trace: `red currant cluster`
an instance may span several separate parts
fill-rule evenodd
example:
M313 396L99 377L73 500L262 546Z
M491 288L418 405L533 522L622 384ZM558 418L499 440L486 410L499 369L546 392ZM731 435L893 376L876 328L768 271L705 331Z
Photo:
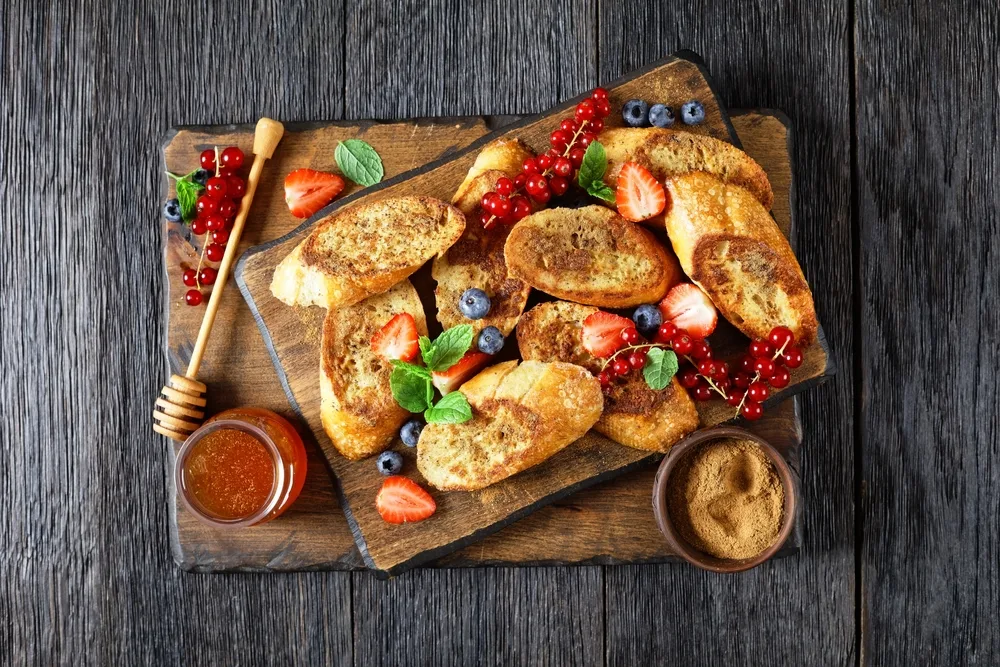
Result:
M542 207L546 205L552 196L560 196L566 193L576 173L583 161L586 149L604 127L604 120L611 112L607 90L597 87L590 96L577 104L573 118L562 119L558 130L551 132L549 151L532 158L526 158L522 165L522 172L513 179L505 177L498 179L494 190L484 194L481 203L480 223L488 230L497 223L513 224L533 212L528 197Z
M239 204L246 190L246 181L235 173L243 166L245 155L239 147L230 146L220 152L218 148L204 150L199 156L202 169L215 174L205 181L204 192L197 200L195 206L197 216L190 224L191 231L196 237L209 233L209 239L203 244L197 268L184 268L182 280L185 286L192 288L185 293L185 302L191 306L199 306L203 300L202 287L214 285L217 275L217 269L203 265L206 261L216 263L222 260Z

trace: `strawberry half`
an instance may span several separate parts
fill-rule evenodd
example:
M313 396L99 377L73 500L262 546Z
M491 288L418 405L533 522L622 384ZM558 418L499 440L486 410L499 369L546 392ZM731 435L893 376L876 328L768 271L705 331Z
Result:
M621 337L622 330L635 327L631 319L602 311L598 311L590 315L584 320L582 330L582 344L585 350L596 357L603 358L611 356L625 344Z
M699 338L708 337L716 328L718 318L716 308L710 299L698 286L691 283L684 283L674 286L659 304L659 308L664 322L671 321L680 329L684 330L692 336Z
M462 384L487 364L492 356L479 351L468 351L459 361L445 371L436 371L432 373L432 384L443 394L447 394L457 389Z
M408 312L395 315L371 338L371 349L380 356L387 359L396 359L406 362L412 361L419 354L418 332L415 320Z
M285 200L293 216L300 218L308 218L332 201L345 187L345 180L340 175L309 169L299 169L289 173L286 177L284 185L285 191Z
M664 209L666 204L666 194L663 187L647 169L638 164L631 162L627 162L622 166L617 181L616 204L619 214L626 219L635 222L646 220L661 213Z
M393 524L398 524L421 521L433 515L436 510L436 503L428 492L410 479L399 475L387 477L375 499L376 507L382 518L387 522Z

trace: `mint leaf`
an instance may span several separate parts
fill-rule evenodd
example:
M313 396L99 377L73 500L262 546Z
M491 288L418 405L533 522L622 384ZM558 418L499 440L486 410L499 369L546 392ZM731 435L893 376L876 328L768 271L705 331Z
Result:
M473 326L464 324L446 330L434 341L424 359L429 369L433 371L445 371L459 361L470 347L474 338Z
M426 336L419 336L418 341L422 359L426 365L431 352L432 346L430 339Z
M600 182L593 182L587 187L587 191L590 195L603 200L609 203L615 203L616 200L615 191L602 181Z
M178 201L181 209L182 219L186 222L193 220L196 216L196 209L195 205L198 198L198 194L204 187L188 178L190 175L176 181L176 192Z
M428 388L430 384L430 379L411 369L418 368L409 364L401 365L394 364L394 368L390 377L390 386L393 397L400 406L413 413L420 413L427 409L430 405Z
M463 393L454 391L441 398L437 404L427 410L424 415L427 423L462 423L472 419L471 407Z
M648 386L655 390L662 390L668 385L676 373L679 367L676 354L671 350L664 350L660 348L653 348L648 351L646 363L643 368L643 375Z
M338 144L335 150L335 159L342 173L357 184L368 187L382 181L384 173L383 164L377 152L365 141L358 139L349 139Z
M594 141L588 145L578 173L578 184L590 193L592 184L603 184L603 179L607 166L606 152L600 142Z
M399 360L394 359L389 362L394 368L401 369L406 372L414 375L428 379L431 379L431 373L427 368Z

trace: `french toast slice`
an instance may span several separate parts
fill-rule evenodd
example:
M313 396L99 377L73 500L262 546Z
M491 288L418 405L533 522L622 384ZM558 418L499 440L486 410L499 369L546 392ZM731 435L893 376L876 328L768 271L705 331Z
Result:
M818 323L811 291L797 260L787 240L763 205L746 188L725 183L707 173L692 173L668 178L665 183L671 202L665 218L666 230L681 265L689 277L705 291L727 320L752 339L766 339L773 326L783 325L791 329L799 345L806 347L817 338Z
M384 292L412 274L429 259L444 252L460 237L465 227L465 217L458 209L439 200L427 197L399 197L379 200L346 208L319 222L314 231L276 266L270 288L273 295L287 305L318 306L336 308L356 303L367 297Z
M355 304L328 311L323 325L320 372L321 404L321 419L324 429L338 451L348 459L357 460L379 453L389 446L410 413L398 405L392 395L390 387L391 364L373 351L370 342L373 335L395 315L402 313L412 314L421 335L427 335L427 323L418 293L408 279L404 279L388 291L365 299Z
M625 162L634 162L648 169L657 180L662 181L668 177L698 171L707 172L727 183L741 186L750 191L768 211L773 206L773 193L768 177L762 167L746 153L725 141L688 132L659 128L612 128L600 133L598 139L604 147L608 163L604 180L614 189L622 166Z
M593 428L620 444L638 449L665 453L676 441L699 427L699 416L692 400L675 377L664 390L653 390L648 386L640 373L632 373L623 380L615 381L604 399L604 412ZM520 351L524 359L568 362L584 367L595 375L601 371L603 362L586 351L582 345L582 322L598 308L562 301L539 303L523 315L517 327L517 338Z
M473 420L458 424L429 423L423 429L418 444L417 468L428 483L440 490L476 490L484 488L542 462L585 434L600 416L603 403L599 382L587 370L572 364L514 360L489 367L467 382L459 390L466 396L473 410Z
M487 192L494 190L497 180L502 177L514 178L520 171L523 160L533 155L525 145L517 140L499 139L484 147L463 183L456 192L452 202L466 217L468 222L460 239L444 253L435 258L432 265L432 276L437 283L435 294L438 320L445 329L462 324L470 324L476 333L488 326L496 326L506 336L512 331L525 307L531 288L522 281L509 276L504 257L504 246L511 227L504 224L498 224L487 230L478 221L482 196ZM491 298L491 309L487 316L478 320L470 320L463 315L458 306L461 295L466 290L473 287L481 289Z
M613 211L602 206L592 205L577 209L557 208L540 211L524 218L513 227L507 239L504 254L511 275L548 294L575 302L611 308L622 308L660 301L672 285L681 281L683 276L677 260L648 230L624 219Z

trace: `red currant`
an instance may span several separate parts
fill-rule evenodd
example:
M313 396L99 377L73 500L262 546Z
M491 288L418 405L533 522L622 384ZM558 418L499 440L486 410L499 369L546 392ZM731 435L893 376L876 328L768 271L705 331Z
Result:
M703 339L694 339L690 356L696 360L709 359L712 357L711 350L709 344Z
M553 131L550 135L550 143L552 147L560 151L565 149L572 140L572 135L560 129Z
M200 153L200 162L201 168L214 173L216 169L216 164L215 149L206 149Z
M225 227L225 220L220 214L215 213L204 216L204 222L207 230L212 231L221 229Z
M243 197L246 191L246 184L244 180L238 176L227 176L227 196L233 199L238 200Z
M754 363L754 370L764 379L769 379L773 374L775 370L775 365L771 359L767 358L756 359Z
M487 229L491 228L493 226L493 222L494 216L488 211L484 210L479 213L479 221L482 226Z
M223 165L224 165L231 170L238 170L243 164L245 155L242 150L237 147L231 146L226 148L221 152L220 159Z
M620 335L623 342L627 345L634 345L638 343L639 339L639 334L636 328L632 327L624 328Z
M655 341L659 343L669 343L676 334L679 331L674 323L669 321L662 323L655 337Z
M756 381L749 386L747 390L748 398L759 403L765 401L769 395L769 391L767 386L764 382Z
M537 157L536 161L540 170L544 172L552 167L555 157L547 153Z
M585 133L580 136L578 140L577 145L585 149L596 138L593 134L589 133Z
M573 168L572 162L566 157L558 157L553 164L553 171L558 175L564 177L568 177L571 175Z
M208 179L205 185L205 191L208 196L214 199L219 200L223 199L226 195L227 191L227 181L225 177L215 176Z
M612 378L610 374L609 374L607 370L602 370L598 375L598 379L602 387L606 387L611 384Z
M739 406L743 400L744 392L742 389L732 388L727 391L726 400L727 404L734 407Z
M708 377L712 377L714 372L715 368L714 362L710 359L704 359L697 364L698 372L703 376Z
M547 182L540 191L530 194L531 198L535 201L543 205L547 203L551 197L551 192L549 188Z
M202 302L203 296L201 292L197 289L191 289L186 292L185 297L185 301L187 305L192 306L199 306Z
M696 370L691 367L687 367L678 374L678 379L682 386L688 389L692 389L697 386L700 380Z
M560 129L565 132L570 133L571 135L576 133L579 128L579 123L573 119L563 119L560 124Z
M599 87L595 88L591 95L592 99L596 101L604 100L608 100L608 91L603 88Z
M553 175L549 180L549 186L554 196L562 196L569 190L569 180L562 176Z
M510 196L514 190L514 183L510 178L502 177L498 179L494 188L497 194L504 196Z
M631 366L627 360L619 356L613 363L612 366L614 373L619 376L625 376L630 372Z
M751 400L746 400L743 405L740 411L743 417L751 421L755 421L761 417L763 413L763 409L760 404Z
M528 177L528 174L524 172L520 172L514 179L514 183L515 189L519 188L524 187Z
M604 127L604 120L600 118L596 118L588 122L588 130L595 134L601 132Z
M200 236L206 233L207 229L204 218L202 217L198 217L191 222L190 227L192 233L197 236Z
M781 367L777 367L772 375L768 380L769 384L776 389L785 388L790 382L790 373L787 368Z
M794 342L794 337L793 333L789 328L782 326L775 326L768 335L768 340L775 349L780 349L787 344L789 345Z
M802 365L803 361L803 353L798 347L792 346L788 346L784 351L782 355L785 365L789 368L795 369Z
M192 268L188 268L183 271L182 281L185 286L192 287L196 287L198 282L198 274L196 270Z
M511 216L513 209L512 205L509 199L501 195L497 195L494 201L493 212L498 218L505 219Z
M713 394L713 391L707 383L703 381L699 381L699 384L695 387L693 392L696 400L703 401L707 401L711 399Z
M538 165L535 159L528 157L530 158L525 158L522 164L522 169L524 173L531 174L536 174L540 172Z
M217 214L223 218L223 220L230 220L234 218L238 210L236 203L231 199L224 199L219 202L217 209Z
M743 371L739 371L733 375L732 380L734 385L739 388L744 390L748 388L752 381L752 377L747 373Z
M197 212L199 215L212 213L216 211L218 206L218 201L206 195L200 195L197 200L195 207Z
M772 357L774 350L769 342L756 340L751 343L749 349L750 355L755 358L759 358Z
M693 346L692 338L685 333L677 333L671 340L671 345L676 354L685 355L690 353Z
M527 179L525 183L525 189L530 196L538 193L547 188L547 182L543 176L539 174L531 174Z
M585 149L578 146L574 146L570 151L568 155L571 162L574 167L579 167L582 163L585 153Z
M720 361L715 361L713 372L711 375L712 379L716 380L717 382L728 381L730 373L730 369L727 363Z
M575 119L579 121L590 120L596 115L596 107L594 101L590 99L585 99L578 103L575 110Z
M716 385L725 392L729 390L732 385L730 378L728 376L720 379L715 379Z
M210 267L203 267L197 276L202 285L213 285L217 277L217 270Z
M740 359L739 366L740 370L746 373L751 374L755 373L754 362L754 358L749 355L745 355Z
M205 255L208 260L214 262L218 262L222 260L225 250L224 246L218 244L212 243L205 248Z
M598 117L603 118L607 117L610 114L611 110L610 102L607 99L595 101L595 106L596 112Z
M224 245L228 242L230 235L230 231L224 227L220 229L211 232L211 238L214 243Z
M513 217L516 220L520 220L531 214L531 207L526 198L522 196L515 196L511 198Z
M647 355L644 349L634 350L629 356L628 361L631 367L636 370L642 369L645 364Z

